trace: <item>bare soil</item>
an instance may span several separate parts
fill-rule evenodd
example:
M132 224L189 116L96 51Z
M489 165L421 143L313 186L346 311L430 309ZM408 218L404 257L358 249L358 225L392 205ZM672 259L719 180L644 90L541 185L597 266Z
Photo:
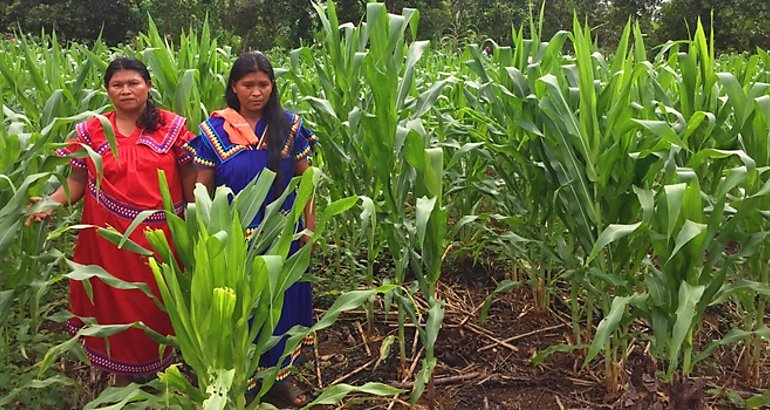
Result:
M689 379L679 377L671 384L662 383L656 375L655 362L643 352L644 346L635 346L629 358L623 391L608 395L604 380L604 364L598 359L589 367L581 369L585 352L554 353L539 366L532 365L531 359L539 351L552 345L572 342L572 329L567 311L562 306L553 306L545 312L536 312L531 289L523 287L499 296L493 304L486 324L479 323L479 313L485 299L495 288L502 272L465 261L444 273L437 293L447 302L444 322L436 347L438 364L434 374L435 396L433 401L427 391L415 407L450 410L473 409L729 409L735 408L726 397L728 389L743 393L743 398L760 392L768 386L749 386L742 374L738 358L741 348L720 349L710 362L705 361L696 368L695 376ZM355 385L376 381L407 388L412 386L400 378L397 342L393 344L389 356L376 367L382 341L397 332L396 316L379 311L370 333L364 312L355 312L343 315L335 326L318 333L317 351L305 355L307 361L302 372L306 384L316 391L333 383L343 382ZM370 409L400 409L409 407L409 392L400 396L377 399L354 397L335 408ZM734 312L713 311L707 313L700 335L700 348L705 347L706 342L721 337L727 331L724 318ZM416 359L420 350L413 329L407 328L407 366L420 370ZM761 379L770 381L770 368L763 366Z

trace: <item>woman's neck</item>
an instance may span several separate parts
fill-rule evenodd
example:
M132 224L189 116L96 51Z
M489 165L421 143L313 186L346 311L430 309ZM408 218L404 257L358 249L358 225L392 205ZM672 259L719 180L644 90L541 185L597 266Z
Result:
M133 121L135 122L141 117L145 110L145 106L138 110L134 111L128 111L117 109L115 110L116 118L122 121Z
M129 136L138 128L137 123L142 114L143 111L136 112L128 112L116 110L115 113L115 122L118 129L117 130L119 133L125 136Z
M262 112L256 112L250 111L242 110L239 112L244 119L249 120L258 121L260 120L262 116Z
M241 115L251 127L253 129L255 129L257 124L262 117L262 113L260 112L257 113L243 110L239 112Z

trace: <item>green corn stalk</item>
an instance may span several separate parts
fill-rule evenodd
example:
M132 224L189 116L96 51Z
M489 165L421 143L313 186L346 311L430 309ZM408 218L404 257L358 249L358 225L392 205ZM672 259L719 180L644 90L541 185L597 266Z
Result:
M293 86L299 95L313 95L304 99L311 110L304 116L317 124L316 131L330 138L321 148L320 161L336 182L331 193L364 195L373 199L376 210L368 215L383 215L376 221L367 222L367 226L378 230L376 246L370 242L369 267L382 247L386 245L396 262L394 283L402 285L408 268L416 273L418 287L432 306L441 260L446 224L446 213L440 203L443 165L433 172L434 165L423 165L425 152L430 152L431 164L444 154L439 151L429 151L429 139L422 130L421 117L430 111L447 82L443 80L414 96L417 65L427 48L428 42L405 42L405 36L415 37L419 13L412 9L404 9L403 15L388 14L384 4L368 3L365 24L339 26L334 3L327 3L325 8L316 6L321 21L326 52L321 52L317 61L307 48L292 51L290 74ZM402 374L406 373L406 353L403 327L411 297L399 294L399 340ZM431 207L420 199L429 180ZM308 76L305 66L314 68L314 75ZM420 322L416 314L411 318L420 328ZM425 336L423 342L436 341Z
M174 338L186 362L193 368L198 378L198 388L207 398L203 405L208 408L224 408L228 398L238 408L245 408L244 392L249 378L257 368L259 353L265 351L279 318L284 291L299 279L309 264L310 247L305 247L293 255L288 256L288 245L292 239L293 228L307 200L308 195L299 195L288 218L276 212L267 214L263 226L278 224L282 235L266 255L251 254L244 233L254 210L264 201L274 175L265 172L256 180L254 189L247 188L229 204L228 197L233 193L225 188L218 188L213 200L208 199L208 194L202 186L196 187L196 203L186 210L186 221L176 216L163 177L161 183L167 215L176 247L183 262L182 266L178 265L161 230L147 233L148 239L161 257L161 262L151 259L151 265L176 333ZM300 193L312 190L313 172L304 175L298 189ZM295 180L287 189L283 197L297 186ZM251 342L259 335L254 350ZM255 235L254 243L259 243L260 234ZM252 316L254 321L251 327L248 322ZM265 386L272 384L268 377Z
M470 90L478 97L467 105L475 109L472 130L477 131L493 159L489 165L493 167L498 183L488 179L475 187L485 193L504 218L499 218L511 232L505 236L490 230L489 236L511 260L522 260L523 269L529 276L529 283L534 292L536 306L543 311L549 306L549 292L543 292L544 288L553 285L552 269L539 269L546 264L570 265L569 260L561 260L553 250L560 227L551 220L554 212L552 207L554 191L548 188L553 184L543 165L543 153L540 144L542 132L534 122L538 109L536 100L532 98L536 78L552 69L559 61L557 57L567 38L566 32L558 32L549 42L541 42L538 27L532 19L530 25L532 39L523 39L524 26L514 33L514 47L495 47L495 52L491 58L482 55L478 47L472 44L466 52L467 65L482 82ZM487 213L479 216L484 226L494 215ZM477 249L485 249L488 241L480 241Z
M140 323L117 325L100 325L81 317L88 324L76 336L50 349L40 367L41 375L64 351L77 351L80 336L106 337L131 327L138 327L158 342L176 346L199 380L197 386L191 385L175 365L146 385L162 393L153 396L134 384L122 389L107 389L86 408L95 408L101 404L153 406L174 404L206 408L245 407L243 392L249 376L255 372L260 354L278 342L280 336L271 335L281 313L283 291L302 277L309 262L309 245L286 259L288 245L294 237L294 225L312 192L315 182L312 169L293 181L278 201L268 206L262 230L257 230L250 243L244 239L246 224L240 222L240 214L252 219L264 200L275 175L269 171L264 172L230 202L231 192L221 186L212 200L203 186L196 188L196 204L188 204L185 221L175 215L164 176L160 174L160 183L179 259L175 258L165 235L160 231L145 232L155 252L144 249L127 237L153 211L141 213L125 233L98 227L83 226L65 227L52 233L53 239L72 229L98 229L102 236L125 249L150 257L150 265L160 286L162 302L157 300L146 285L122 282L97 266L82 266L69 262L74 270L62 277L88 284L90 279L98 279L113 287L140 290L166 308L175 330L175 336L159 335ZM289 356L307 335L331 326L341 312L357 308L375 295L392 291L393 286L343 294L322 318L311 328L294 327L285 335L288 339L283 357ZM376 382L359 387L346 385L333 386L331 391L316 399L316 403L334 403L353 392L392 396L400 391ZM352 197L332 202L321 213L313 238L319 238L332 217L351 208L360 198ZM296 204L288 216L278 212L279 204L295 187L299 193ZM262 380L261 397L270 387L279 369L274 367L257 373ZM272 244L264 256L252 251L268 242ZM256 408L260 403L258 398L248 408Z
M643 45L638 39L633 48L629 46L631 26L627 25L611 63L605 63L595 52L590 33L575 18L573 32L569 34L574 50L574 62L564 61L563 67L555 66L537 78L532 88L537 104L532 125L526 125L531 136L539 139L542 160L547 176L544 180L554 194L555 212L587 259L568 273L572 291L573 329L576 343L581 344L580 318L584 316L590 330L596 306L606 313L611 309L609 288L619 295L633 293L638 270L646 249L637 231L634 185L655 184L656 175L650 171L654 165L648 160L637 160L632 155L635 151L653 148L654 142L637 139L638 125L631 120L634 115L632 99L637 88L643 87L644 65L635 62L636 57L643 54ZM605 348L605 357L607 386L610 391L618 391L620 374L612 358L630 342L626 330L619 332ZM622 245L604 249L607 244L619 240ZM575 305L577 299L584 299L584 306Z
M207 19L198 32L191 30L180 37L180 43L177 48L160 34L152 19L149 19L148 33L140 35L139 45L144 48L139 55L151 70L154 81L154 87L160 92L160 104L189 119L188 125L193 126L204 120L217 107L221 106L225 88L226 79L223 73L227 72L234 58L229 47L219 47L215 38L211 34Z
M441 304L431 302L439 244L447 239L479 256L489 247L521 262L544 308L556 286L566 280L570 288L574 350L590 341L593 358L603 352L607 365L623 360L623 353L634 340L628 331L632 321L640 318L651 325L654 357L666 364L664 377L680 370L688 372L719 346L745 342L753 358L767 344L761 314L766 308L766 206L769 58L764 49L749 57L715 56L712 37L699 24L692 39L664 44L654 56L645 48L639 28L629 25L610 58L598 51L588 30L579 25L543 40L542 21L530 20L528 40L523 27L514 30L512 48L497 47L492 58L482 57L477 47L469 46L461 56L404 39L414 35L418 14L407 10L402 16L388 15L381 5L371 5L364 24L339 24L333 4L318 7L322 43L273 60L277 68L288 105L293 105L324 139L315 159L332 181L324 187L332 198L366 195L371 201L364 213L369 282L374 285L373 261L386 250L395 256L398 279L411 270L419 280L395 297L403 316L417 323L423 344L430 346ZM34 327L45 314L40 301L49 285L33 291L28 285L39 271L47 278L57 258L54 243L43 243L40 228L20 229L18 225L28 196L46 191L60 176L61 159L43 159L42 152L63 141L80 112L104 112L108 102L100 80L108 61L119 55L140 56L151 68L159 104L187 115L192 126L219 105L232 55L228 48L219 46L205 25L171 44L152 27L136 44L110 50L98 39L92 47L60 43L56 35L28 36L0 44L0 120L0 191L5 270L0 281L0 307L25 306ZM698 353L688 344L697 332L702 308L734 300L747 314L730 334ZM444 157L440 191L426 189L426 170L413 159L440 146ZM362 233L355 222L334 225L334 240ZM281 235L279 223L263 229L261 246L266 249ZM681 185L693 209L684 209L669 223ZM410 297L417 290L432 304L426 313L413 310ZM744 244L736 255L724 255L722 249L730 240ZM196 257L190 239L179 259L189 262ZM447 234L435 223L444 219L455 222ZM212 378L227 385L227 373ZM220 297L228 295L227 286L218 286ZM699 262L697 252L706 252L710 258ZM598 316L603 318L595 332L591 331ZM180 381L169 374L167 383Z
M727 243L745 234L739 230L757 211L766 194L755 182L758 172L752 159L740 151L705 150L694 156L691 166L700 162L731 157L739 160L737 165L729 169L714 193L703 193L697 174L691 168L679 167L670 177L674 183L664 185L658 193L648 192L640 194L644 216L639 230L648 232L655 252L651 275L645 278L645 291L626 297L616 297L610 312L598 326L596 337L585 362L591 361L622 320L641 316L651 324L654 338L651 353L666 364L665 379L670 380L679 369L687 376L702 356L694 355L694 333L706 307L721 303L727 298L727 294L739 291L739 287L727 284L726 280L734 270L736 261L756 251L756 245L747 247L744 254L725 257L722 253ZM733 199L729 193L745 191L745 196ZM752 235L767 236L763 231L757 231ZM624 313L630 306L631 314Z

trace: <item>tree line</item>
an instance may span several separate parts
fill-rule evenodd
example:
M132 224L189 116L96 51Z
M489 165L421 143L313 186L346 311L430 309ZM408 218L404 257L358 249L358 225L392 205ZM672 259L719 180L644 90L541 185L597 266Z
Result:
M312 42L317 22L311 0L0 0L0 30L11 33L20 29L28 33L55 30L60 39L85 42L92 41L100 35L109 44L130 43L136 34L145 30L150 15L161 31L173 38L189 28L202 24L208 18L210 26L221 39L241 50L280 47L288 48ZM615 44L629 18L638 22L646 35L648 44L661 44L669 40L687 39L700 17L709 31L713 23L716 48L723 52L753 52L756 47L770 50L770 2L763 0L547 0L542 17L544 36L572 26L573 11L593 28L599 44ZM387 9L396 13L407 7L418 8L421 14L418 37L432 40L449 47L460 47L469 42L479 43L488 38L502 45L510 45L512 27L527 26L531 16L540 19L542 0L386 0ZM367 0L336 0L340 22L359 22L365 13Z

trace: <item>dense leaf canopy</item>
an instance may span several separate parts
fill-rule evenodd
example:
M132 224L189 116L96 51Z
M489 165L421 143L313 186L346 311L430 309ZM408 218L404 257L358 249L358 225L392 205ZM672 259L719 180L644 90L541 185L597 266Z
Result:
M111 44L131 41L137 32L145 31L147 24L147 15L151 15L162 31L173 38L190 26L200 25L208 17L219 38L242 49L268 49L276 46L289 48L312 42L315 21L311 1L277 0L272 2L236 0L30 0L0 0L0 29L9 33L20 28L27 33L55 29L61 39L91 42L101 33L104 40ZM727 2L712 0L632 0L628 1L592 0L548 0L545 5L543 19L544 34L549 36L557 31L571 27L573 10L593 28L600 44L615 44L626 22L630 19L638 21L652 44L660 44L668 40L688 39L699 17L708 30L712 25L712 14L716 44L719 51L752 51L757 47L770 49L770 30L766 30L770 15L770 3L762 0L738 0ZM418 8L421 14L419 38L437 40L451 48L470 42L480 42L488 38L504 45L511 44L512 27L526 26L530 15L539 18L541 2L529 0L386 0L388 11L399 13L405 7ZM337 0L337 6L340 22L360 22L364 13L366 0Z

